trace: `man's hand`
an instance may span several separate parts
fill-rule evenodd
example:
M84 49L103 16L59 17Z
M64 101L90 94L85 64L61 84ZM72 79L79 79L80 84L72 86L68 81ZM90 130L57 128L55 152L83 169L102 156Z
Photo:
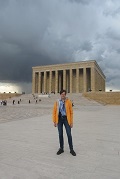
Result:
M73 126L73 124L70 124L71 129Z
M58 124L54 123L54 127L57 127L57 125Z

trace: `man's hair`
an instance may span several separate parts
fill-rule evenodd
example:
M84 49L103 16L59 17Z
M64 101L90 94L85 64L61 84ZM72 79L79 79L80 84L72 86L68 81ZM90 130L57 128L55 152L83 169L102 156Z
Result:
M64 91L66 96L66 89L65 91L64 89L60 91L60 96Z

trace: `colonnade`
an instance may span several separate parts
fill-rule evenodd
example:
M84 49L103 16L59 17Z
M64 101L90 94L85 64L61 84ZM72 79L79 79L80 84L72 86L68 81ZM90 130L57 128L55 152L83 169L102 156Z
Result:
M91 86L94 91L94 81L93 77L91 80L91 68L80 68L82 69L76 68L78 69L68 69L52 71L53 70L47 71L43 71L33 72L33 92L36 93L49 93L53 92L57 93L62 89L67 89L65 90L69 93L76 93L85 92L91 90ZM94 76L93 74L92 76Z
M55 93L59 93L61 89L66 89L67 93L81 93L91 91L98 91L100 90L105 91L105 77L102 71L96 62L97 61L88 61L84 62L79 62L64 64L53 65L43 66L33 67L32 76L32 93L49 93L53 92Z

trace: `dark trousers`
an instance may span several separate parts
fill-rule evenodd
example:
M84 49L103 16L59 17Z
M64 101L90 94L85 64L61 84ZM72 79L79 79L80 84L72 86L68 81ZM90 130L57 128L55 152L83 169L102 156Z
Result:
M70 125L69 125L66 117L59 117L58 128L59 138L60 148L63 149L64 149L64 145L63 130L63 124L64 124L66 131L68 139L69 147L71 151L73 148L72 137L71 133L71 129Z

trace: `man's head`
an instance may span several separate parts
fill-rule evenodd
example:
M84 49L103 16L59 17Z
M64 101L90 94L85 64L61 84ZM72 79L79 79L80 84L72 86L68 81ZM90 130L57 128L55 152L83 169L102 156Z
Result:
M60 93L61 99L64 100L65 100L66 96L66 90L61 90Z

